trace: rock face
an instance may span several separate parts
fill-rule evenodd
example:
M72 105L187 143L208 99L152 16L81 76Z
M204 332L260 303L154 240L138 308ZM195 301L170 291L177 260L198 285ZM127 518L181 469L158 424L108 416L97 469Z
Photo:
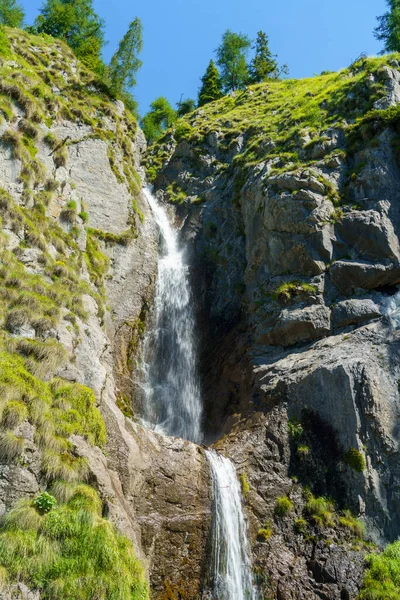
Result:
M310 486L313 495L334 497L338 511L349 509L363 518L369 538L381 545L400 536L398 476L399 363L397 321L390 318L387 306L394 306L400 280L399 226L399 170L396 124L375 113L357 136L345 123L319 131L316 141L303 131L290 135L290 158L279 158L282 125L274 140L261 136L259 123L251 132L243 130L252 108L259 111L265 96L274 104L274 87L246 92L217 106L194 113L187 121L191 128L182 142L179 129L167 135L151 153L148 161L150 174L160 152L163 158L155 180L159 195L177 202L184 193L188 200L176 209L184 221L183 234L192 251L192 274L197 298L201 337L203 386L209 441L225 436L215 446L230 456L240 472L245 473L251 489L245 501L252 534L254 559L261 586L267 598L354 598L360 586L363 568L363 554L352 549L343 524L322 533L310 518L303 486ZM375 109L383 111L398 103L399 70L394 66L363 80ZM294 507L283 520L275 513L276 499L288 495ZM380 79L385 92L375 101L370 83ZM302 431L296 443L288 434L298 423ZM297 520L308 521L302 533L296 532ZM268 540L256 532L271 527ZM333 107L330 98L319 107ZM209 118L211 132L203 136Z

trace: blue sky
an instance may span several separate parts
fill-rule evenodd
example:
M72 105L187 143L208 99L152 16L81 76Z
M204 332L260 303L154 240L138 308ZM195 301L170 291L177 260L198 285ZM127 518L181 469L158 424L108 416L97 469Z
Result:
M373 38L373 29L376 24L376 16L384 13L386 9L385 0L294 0L175 0L94 0L95 11L106 21L106 38L108 42L103 55L107 61L115 50L130 21L137 15L141 20L144 28L144 49L141 57L144 64L138 75L138 84L135 93L142 114L147 111L151 101L159 95L166 96L174 105L181 96L196 98L202 76L225 29L248 34L253 40L260 29L268 34L272 51L277 54L280 62L288 64L291 77L307 77L325 70L336 70L349 65L362 51L370 55L379 53L382 45ZM20 0L27 13L27 23L31 23L37 14L43 0Z

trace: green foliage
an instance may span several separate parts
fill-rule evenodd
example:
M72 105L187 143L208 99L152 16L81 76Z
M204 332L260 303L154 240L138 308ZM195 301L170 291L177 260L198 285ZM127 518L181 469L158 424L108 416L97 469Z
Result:
M362 539L365 533L365 526L363 522L358 519L348 510L344 510L342 514L339 518L339 525L350 531L355 537Z
M400 0L387 0L387 4L389 9L386 13L378 18L379 24L374 31L375 37L380 41L384 41L384 47L382 53L387 52L400 52Z
M248 494L250 490L250 487L248 482L247 477L245 473L241 473L243 474L240 474L239 478L241 485L242 493L245 498Z
M288 426L287 424L289 436L294 439L297 440L303 435L303 428L302 424L298 421L294 419L292 419L288 421Z
M25 15L24 9L22 7L16 0L0 0L0 25L11 27L18 28L22 27Z
M297 455L302 459L306 458L310 453L310 447L306 445L302 444L304 445L299 445L296 450Z
M33 501L33 505L41 515L49 512L56 506L57 502L56 498L47 492L43 492L37 496Z
M300 534L304 533L307 528L307 521L303 519L300 518L295 520L295 528L296 532Z
M135 18L130 24L127 32L119 43L118 49L112 57L109 68L109 75L112 90L117 96L136 85L136 73L142 65L142 61L138 57L142 49L143 44L142 39L142 25L139 18Z
M261 83L261 82L271 78L275 78L279 77L279 68L276 60L277 56L272 54L269 47L268 36L262 31L258 31L257 38L255 44L255 55L251 61L249 67L249 79L251 83Z
M368 556L367 561L368 568L365 575L361 591L358 597L361 600L400 600L400 541L397 541L387 546L383 553L379 554L375 553Z
M334 526L335 508L333 501L324 497L316 497L309 493L308 494L308 498L305 507L305 511L315 524L321 526Z
M293 281L286 283L282 283L273 293L274 299L284 301L289 301L293 299L297 296L301 294L305 294L309 295L314 294L317 292L316 286L305 283L298 281Z
M202 82L198 97L198 106L200 107L212 101L217 100L223 96L222 87L222 82L218 71L212 59L210 62L204 75L201 80Z
M150 106L151 108L149 112L143 117L141 124L144 133L148 142L152 143L158 139L162 135L165 130L173 124L177 117L176 112L166 98L162 97L159 97L152 102Z
M54 505L50 511L36 511L35 501L20 501L6 516L0 530L0 562L11 579L21 581L30 587L39 591L43 600L64 600L69 597L78 600L91 600L95 597L99 600L147 600L149 596L143 570L133 551L131 543L117 532L113 525L101 516L102 504L98 495L93 488L80 484L69 489L67 501Z
M196 105L195 100L191 99L192 98L189 98L181 100L177 103L177 117L181 117L190 113L194 111L196 107Z
M221 45L216 49L217 63L221 70L221 80L226 93L227 92L243 88L246 84L248 80L248 71L246 61L246 56L251 44L250 39L245 35L241 34L237 34L227 29L223 35Z
M101 73L103 69L103 64L101 60L101 52L104 42L104 23L93 10L92 0L45 0L35 23L37 33L44 33L65 40L74 51L76 55L87 67L96 72Z
M287 515L293 510L294 506L290 499L286 496L282 496L284 497L278 497L276 501L275 508L275 512L276 516L281 517L283 517Z
M257 534L257 538L258 540L263 542L268 541L272 534L273 533L271 525L268 522L264 527L258 530Z
M189 138L192 132L192 128L188 123L184 122L180 122L174 129L174 136L177 142L179 142L185 139Z
M361 473L366 469L366 464L364 456L356 448L352 448L343 456L343 462L359 473Z

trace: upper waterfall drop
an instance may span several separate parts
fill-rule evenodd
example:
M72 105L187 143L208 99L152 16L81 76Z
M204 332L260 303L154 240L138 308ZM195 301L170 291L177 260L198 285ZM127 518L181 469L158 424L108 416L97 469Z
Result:
M229 459L211 450L206 452L211 467L212 477L213 507L213 514L211 558L211 575L214 597L218 600L257 600L258 596L252 580L249 543L247 538L246 525L242 509L241 491L235 468Z
M145 365L144 408L144 420L160 432L199 443L202 439L201 423L202 417L202 409L200 389L197 372L194 332L195 322L193 305L189 280L188 266L186 262L184 249L180 248L178 240L178 233L171 224L164 208L159 204L148 187L144 191L160 231L162 244L159 255L157 284L156 288L154 324L145 339L143 352Z

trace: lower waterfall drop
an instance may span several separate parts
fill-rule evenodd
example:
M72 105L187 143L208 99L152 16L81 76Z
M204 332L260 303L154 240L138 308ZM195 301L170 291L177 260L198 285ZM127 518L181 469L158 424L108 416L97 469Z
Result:
M177 231L172 227L165 209L159 204L149 189L145 187L144 192L151 208L160 231L162 240L162 247L158 262L158 274L155 299L155 309L154 326L146 338L144 346L145 369L144 408L144 420L161 433L183 438L198 443L202 442L201 429L202 408L200 390L197 375L194 336L195 319L188 274L188 268L183 250L179 247Z
M242 509L241 491L235 468L230 460L210 449L206 454L211 467L212 477L213 507L211 574L213 585L213 599L218 600L257 600L257 593L252 580L250 553L246 530L246 525Z

